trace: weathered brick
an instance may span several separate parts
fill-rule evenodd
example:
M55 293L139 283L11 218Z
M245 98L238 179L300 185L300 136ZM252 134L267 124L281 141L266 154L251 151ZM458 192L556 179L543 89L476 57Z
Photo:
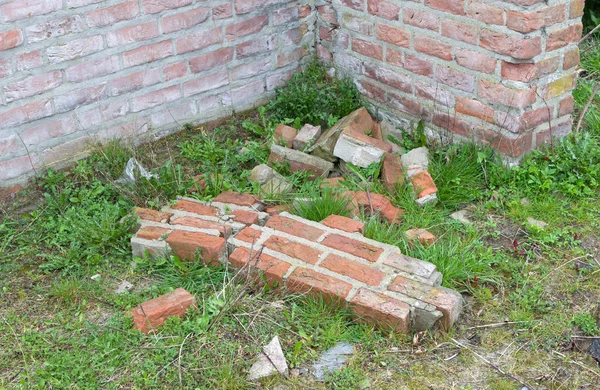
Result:
M219 259L225 254L226 244L224 237L218 237L199 232L191 232L176 230L169 234L166 240L175 255L183 260L195 260L197 255L204 263L214 265L218 264Z
M377 39L399 46L409 48L410 46L411 35L408 31L395 27L382 24L378 24L377 29Z
M98 10L91 11L86 14L86 20L89 27L102 27L126 20L130 20L136 17L139 13L138 1L128 1Z
M416 51L443 59L448 61L452 60L452 46L435 39L426 36L416 35L414 39L414 47Z
M530 59L541 53L541 46L542 42L540 37L522 37L510 36L502 33L484 29L482 29L480 35L480 46L493 52L498 54L511 56L516 59Z
M205 48L222 42L223 38L221 27L217 27L182 37L175 40L175 44L178 54L181 54Z
M200 215L211 216L218 216L218 210L214 207L202 205L202 204L186 200L179 200L172 208L175 210L179 210L188 212Z
M387 153L384 157L383 162L381 168L381 179L383 184L390 193L394 193L396 191L396 187L404 182L404 174L402 165L400 157L396 154L392 153Z
M226 237L230 236L232 231L230 227L222 223L211 221L207 221L199 218L184 216L185 217L171 218L170 224L175 225L179 225L204 229L217 230L221 236Z
M72 40L62 45L49 47L46 51L47 58L50 63L59 63L82 57L101 51L104 45L102 35L96 35L94 36Z
M582 23L577 23L577 24L566 27L562 29L553 31L549 33L546 43L546 51L556 50L563 47L576 42L581 38L582 34Z
M472 99L457 97L456 99L455 110L456 112L471 116L476 117L485 121L492 123L494 119L494 111L491 107L480 102L476 100Z
M294 220L280 215L275 215L268 220L265 226L269 228L313 241L316 241L324 232L323 230L316 228Z
M159 239L167 234L169 230L165 228L154 226L145 226L140 229L135 235L139 238L150 240L155 240Z
M475 26L447 19L442 21L441 25L442 35L450 38L454 40L466 42L472 44L477 44L479 28Z
M174 214L167 212L161 212L156 210L137 207L133 211L140 219L150 221L161 223L169 223L170 219Z
M121 69L120 61L118 54L107 58L102 58L95 60L89 61L70 67L66 69L66 80L73 82L80 82L114 73Z
M295 242L283 237L275 236L271 236L265 241L264 246L267 248L298 259L310 264L316 264L322 252L309 246Z
M159 35L158 24L154 21L149 22L137 25L125 27L115 31L110 31L106 33L106 40L108 47L113 47L130 44L131 43L142 41L157 37Z
M463 91L468 92L473 92L475 88L475 76L458 71L448 67L438 66L436 74L436 80L442 83Z
M466 13L469 17L480 21L485 23L497 25L504 25L504 9L490 5L485 3L479 2L472 2L468 5Z
M396 72L387 69L382 67L376 66L365 65L365 75L378 81L393 87L398 90L409 93L412 92L412 82L411 78L406 76L400 75Z
M224 191L214 198L213 201L241 206L251 207L255 206L260 203L258 199L254 196L250 194L244 193L240 193L232 191Z
M382 0L367 0L367 8L369 13L385 19L392 20L398 20L400 8L398 5L388 1Z
M371 286L378 286L385 277L384 273L367 265L333 254L329 254L321 264L319 265L331 271L351 278Z
M340 230L351 233L357 232L362 234L364 226L364 223L345 217L337 215L330 215L321 222L323 225Z
M575 88L576 82L576 73L572 73L550 82L546 87L545 99L551 99L565 93L569 92Z
M307 154L300 151L282 147L274 143L271 147L271 153L268 160L269 163L278 162L285 162L289 164L291 173L292 172L302 171L311 173L311 178L326 177L333 168L333 164L316 156Z
M180 288L161 296L142 303L132 309L131 314L133 318L134 328L146 334L154 331L159 327L163 325L168 318L174 316L183 317L188 308L197 306L195 298L183 288Z
M519 90L509 88L501 84L496 84L480 78L479 83L479 96L492 102L497 103L516 108L524 108L529 106L535 102L536 96L536 89L534 88Z
M272 285L277 283L281 285L283 282L283 277L291 266L290 264L286 262L265 254L255 249L251 252L249 249L242 247L238 247L233 251L229 257L230 263L235 267L242 270L240 275L249 275L252 277L257 277L250 272L257 269L263 272L267 283Z
M434 244L436 241L436 237L431 233L425 229L411 229L407 231L406 230L405 235L409 241L417 240L424 246L428 246Z
M0 10L5 22L10 22L22 19L24 19L46 14L60 10L62 7L62 0L46 0L42 1L38 0L13 0L0 5Z
M406 54L404 58L403 64L403 68L409 71L420 75L427 76L433 76L433 63L424 59L414 56Z
M172 41L166 40L152 44L151 44L129 51L123 53L123 63L125 67L129 67L152 62L168 57L174 54Z
M186 61L180 61L182 62L177 62L166 66L162 69L162 73L164 77L165 81L169 81L178 78L184 77L187 73L187 65Z
M400 223L404 211L392 205L389 199L380 194L371 193L367 194L364 190L359 192L346 192L345 195L350 197L357 213L362 212L368 215L379 214L390 223Z
M69 111L97 102L106 98L107 94L107 83L102 83L97 85L76 90L71 91L65 94L58 95L54 97L55 113L61 113Z
M465 0L425 0L425 5L435 9L459 15L465 15Z
M374 44L370 42L361 39L355 38L352 41L352 49L356 52L365 56L371 57L376 59L383 60L383 49L381 45Z
M412 176L411 181L414 189L417 194L417 198L420 199L432 194L437 193L437 188L431 176L427 170L423 170Z
M23 35L21 30L15 29L16 30L11 30L3 32L0 32L0 51L4 51L20 46L23 42Z
M375 325L382 329L400 333L409 333L411 328L410 311L410 306L406 303L379 293L377 293L365 288L360 288L350 301L349 305L354 314L360 317L360 319Z
M174 9L192 4L192 0L142 0L142 8L146 14L158 13L167 10Z
M4 91L7 102L9 102L43 93L59 86L62 84L62 75L60 71L55 71L48 73L29 77L23 80L6 84L4 87Z
M259 240L262 236L262 232L259 230L255 228L251 227L247 227L243 229L237 234L236 233L235 239L246 242L252 244Z
M310 269L297 267L288 278L286 284L288 291L295 293L307 293L311 295L322 295L331 302L340 303L347 297L352 287L352 285L335 278L325 275Z
M403 10L403 22L416 27L423 28L435 31L439 31L440 25L440 21L438 17L434 14L412 9L407 8Z
M132 98L131 103L131 112L138 112L163 104L179 99L181 96L181 88L178 84L170 87L165 88L155 91L151 92Z
M189 96L197 94L211 90L216 89L229 84L228 74L226 70L218 71L204 76L198 77L189 81L184 83L183 86L184 96Z
M467 49L457 48L455 54L455 58L457 63L462 66L469 69L478 71L489 74L494 73L497 65L497 61L496 59L485 54L480 53Z
M268 15L261 15L253 18L249 19L227 26L225 30L226 35L226 40L231 41L236 40L242 37L260 32L268 23Z
M233 14L233 11L231 3L223 3L225 4L216 5L212 7L212 11L213 19L217 20L230 18Z
M320 244L348 253L363 258L372 262L376 262L383 251L383 248L378 248L370 244L340 235L336 234L329 234Z
M209 8L195 8L197 9L183 11L177 14L171 15L161 18L160 22L161 24L163 33L169 33L196 26L201 24L209 18L211 11Z

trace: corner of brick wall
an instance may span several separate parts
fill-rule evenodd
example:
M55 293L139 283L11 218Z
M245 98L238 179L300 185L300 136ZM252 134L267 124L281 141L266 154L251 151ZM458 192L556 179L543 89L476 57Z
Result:
M175 131L185 123L203 123L265 103L278 87L295 72L314 49L314 20L308 0L281 1L277 0L57 0L34 1L9 0L0 3L0 166L0 186L22 181L42 167L64 165L86 154L90 144L116 138L129 139L137 143Z
M540 0L511 0L503 2L485 2L458 0L426 0L414 2L394 0L340 0L320 2L318 10L316 53L320 59L330 62L342 73L354 77L359 88L380 115L395 120L397 125L410 129L418 120L424 120L436 133L452 139L470 139L482 144L488 144L509 158L518 158L527 152L571 132L573 101L571 93L576 81L576 67L579 62L578 42L582 31L583 0L557 0L549 4Z

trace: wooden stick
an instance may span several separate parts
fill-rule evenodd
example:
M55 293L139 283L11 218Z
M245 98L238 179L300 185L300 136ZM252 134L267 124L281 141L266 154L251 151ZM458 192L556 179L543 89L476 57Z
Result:
M582 43L595 32L600 28L600 24L595 27L582 38L580 40L578 43L579 46Z

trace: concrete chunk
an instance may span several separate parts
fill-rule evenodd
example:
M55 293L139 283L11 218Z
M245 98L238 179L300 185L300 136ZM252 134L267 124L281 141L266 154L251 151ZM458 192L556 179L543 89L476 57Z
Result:
M321 126L313 126L307 123L297 134L293 141L293 149L300 150L304 150L307 146L311 146L321 135Z
M417 173L428 169L429 161L429 155L427 147L421 147L419 148L413 149L407 153L401 156L402 165L406 169L408 178L410 178Z
M274 143L271 147L271 153L269 158L269 162L285 162L289 163L291 172L302 171L307 171L311 173L313 178L322 177L326 177L333 168L333 164L318 157L312 156L303 152L279 146Z

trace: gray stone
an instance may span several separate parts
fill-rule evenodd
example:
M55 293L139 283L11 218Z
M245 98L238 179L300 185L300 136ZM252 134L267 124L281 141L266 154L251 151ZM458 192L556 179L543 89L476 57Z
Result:
M450 214L450 218L451 218L460 222L466 225L468 225L472 224L472 220L468 217L470 217L470 213L465 209L463 209Z
M134 285L129 282L125 280L123 280L120 285L119 285L115 291L116 294L122 294L126 292L131 291L134 287Z
M293 141L293 149L299 150L303 150L307 147L311 146L321 135L321 126L313 126L309 124L305 124L295 137Z
M528 216L527 221L529 224L538 228L541 229L545 228L545 227L549 224L544 221L534 219Z
M286 375L288 371L287 363L282 351L278 336L275 336L268 345L263 346L262 351L257 358L257 360L250 369L248 377L248 380L254 381L264 377L268 377L277 373Z
M252 169L249 178L250 181L260 184L264 184L268 182L277 172L272 169L272 168L265 164L260 164Z
M422 206L430 204L435 204L437 201L437 193L433 193L425 196L416 200L416 203L420 206Z
M293 185L286 179L282 175L278 174L274 176L261 186L261 191L265 194L279 194L291 191L293 189Z
M401 156L402 162L403 167L406 169L409 180L415 174L421 171L428 169L429 159L429 155L427 147L421 147L419 148L413 149L407 153Z
M382 159L387 150L381 148L381 147L357 138L349 133L342 133L337 142L334 149L334 155L344 161L360 167L366 168L375 163L379 163ZM373 141L377 141L374 138ZM387 148L391 150L391 147Z
M271 154L269 158L269 162L286 162L290 164L290 172L303 171L312 172L313 178L320 177L326 178L334 166L333 163L312 155L307 154L300 151L279 146L274 143L271 147Z
M436 324L439 319L443 317L443 315L440 311L435 309L435 307L431 308L432 305L427 304L426 307L414 307L413 327L415 331L424 331L433 328Z
M388 137L391 136L397 140L400 141L402 140L403 136L402 132L394 127L395 126L386 119L383 119L380 123L380 127L383 139L386 143L389 139Z
M323 353L320 358L312 367L311 371L317 380L323 380L328 373L336 371L344 365L354 353L354 347L352 344L345 342L340 342L333 347Z

